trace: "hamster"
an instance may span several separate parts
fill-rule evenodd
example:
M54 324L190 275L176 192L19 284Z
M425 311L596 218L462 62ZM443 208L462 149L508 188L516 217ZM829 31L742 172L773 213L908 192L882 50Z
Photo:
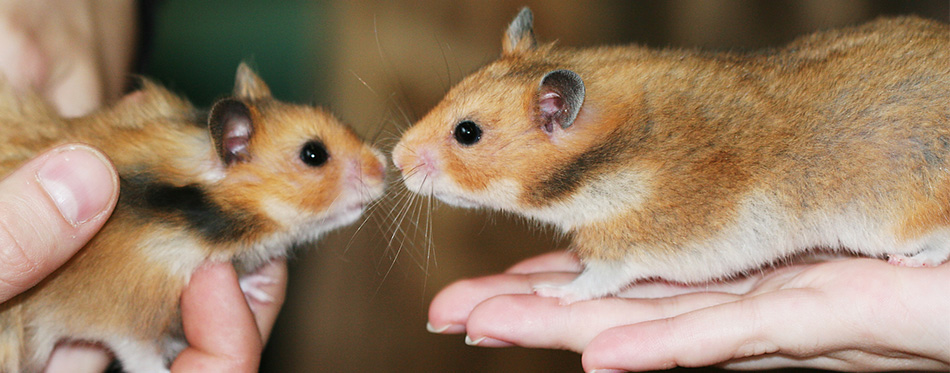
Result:
M461 80L433 109L404 133L393 151L393 161L408 189L452 205L505 211L553 225L571 236L571 247L585 268L571 284L536 286L536 294L558 298L562 304L613 295L637 280L657 278L689 284L734 276L812 249L840 250L911 266L937 265L950 257L950 29L948 25L914 17L881 19L856 27L821 32L801 37L782 48L742 54L627 46L574 49L535 42L532 13L525 7L504 33L502 57Z
M112 160L119 174L120 194L115 211L101 231L63 267L36 286L3 304L0 310L0 372L41 371L56 343L63 340L99 342L111 350L127 372L168 372L168 364L184 346L178 300L192 273L206 260L232 262L239 273L247 274L271 259L285 256L294 245L314 240L327 231L352 222L383 192L383 154L361 141L353 131L321 108L284 103L273 98L267 84L243 63L238 67L233 95L216 102L209 112L200 112L183 99L146 80L142 89L126 96L114 106L77 119L61 119L35 99L9 94L0 99L0 178L38 152L67 141L85 143L103 150Z

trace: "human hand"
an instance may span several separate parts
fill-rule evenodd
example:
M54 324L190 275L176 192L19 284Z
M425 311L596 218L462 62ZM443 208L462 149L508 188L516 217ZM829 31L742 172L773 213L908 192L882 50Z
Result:
M652 282L633 285L617 297L559 306L556 299L539 297L531 294L534 283L569 282L582 268L571 254L561 252L543 255L518 264L502 274L460 281L446 288L435 297L429 311L429 330L446 334L467 333L466 343L487 347L521 346L526 347L568 349L581 353L585 370L647 370L716 365L732 369L763 369L783 367L803 367L843 370L948 370L950 360L950 262L934 268L900 268L880 260L856 258L772 269L736 280L691 286Z
M136 32L135 1L77 0L61 1L8 0L0 3L0 72L4 73L9 84L18 89L33 91L55 106L61 115L71 117L84 115L107 101L118 98L124 89L132 59Z

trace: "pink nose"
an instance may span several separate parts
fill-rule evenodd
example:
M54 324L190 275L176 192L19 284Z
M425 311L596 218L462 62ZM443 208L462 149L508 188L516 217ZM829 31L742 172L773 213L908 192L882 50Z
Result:
M374 152L373 154L373 158L370 158L370 161L363 162L362 166L363 168L363 173L369 175L374 178L382 179L384 177L386 168L386 161L385 157L381 154Z
M394 157L393 162L393 164L396 170L400 171L400 173L403 169L403 166L401 162L397 161Z

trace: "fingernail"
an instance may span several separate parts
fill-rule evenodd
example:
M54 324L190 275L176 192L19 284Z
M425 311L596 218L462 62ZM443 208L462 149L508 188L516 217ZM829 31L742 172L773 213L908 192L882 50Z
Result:
M597 369L587 372L590 373L625 373L626 371L621 370L607 369Z
M75 145L66 147L61 150L50 155L37 172L36 179L51 199L65 220L73 226L80 225L100 214L109 207L112 199L112 191L115 186L115 176L109 163L102 155L88 147Z
M465 339L465 343L470 346L487 347L509 347L513 346L513 344L495 339L486 337L481 337L473 340L470 336L466 335Z
M441 327L436 327L432 325L433 324L427 322L426 327L427 331L431 333L437 334L441 334L452 326L452 324L447 324Z
M447 324L442 326L436 327L430 323L426 323L426 328L430 333L439 334L459 334L465 331L464 326L455 324Z
M471 346L476 346L482 342L483 341L487 339L487 337L483 337L476 339L473 340L469 335L465 335L465 344Z

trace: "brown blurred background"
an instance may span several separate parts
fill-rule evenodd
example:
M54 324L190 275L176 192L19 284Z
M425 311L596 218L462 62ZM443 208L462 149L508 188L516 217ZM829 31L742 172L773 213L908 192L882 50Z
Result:
M453 83L499 55L502 32L521 6L529 5L535 13L535 31L541 41L553 41L572 46L637 43L658 47L694 47L741 50L780 45L801 34L819 29L858 23L881 15L911 13L948 22L948 1L863 1L841 0L780 1L712 1L704 0L652 1L368 1L166 0L155 5L143 74L155 77L203 106L231 88L234 70L240 60L250 61L281 100L311 102L328 108L384 149L392 146L401 132L433 106ZM332 233L312 248L301 250L292 264L288 298L267 348L261 370L267 372L353 371L414 372L581 372L579 355L570 352L467 347L462 336L431 335L425 329L428 303L440 288L458 279L499 272L519 260L562 246L551 231L504 215L461 210L417 200L410 204L394 195L371 212L360 230L355 226Z

